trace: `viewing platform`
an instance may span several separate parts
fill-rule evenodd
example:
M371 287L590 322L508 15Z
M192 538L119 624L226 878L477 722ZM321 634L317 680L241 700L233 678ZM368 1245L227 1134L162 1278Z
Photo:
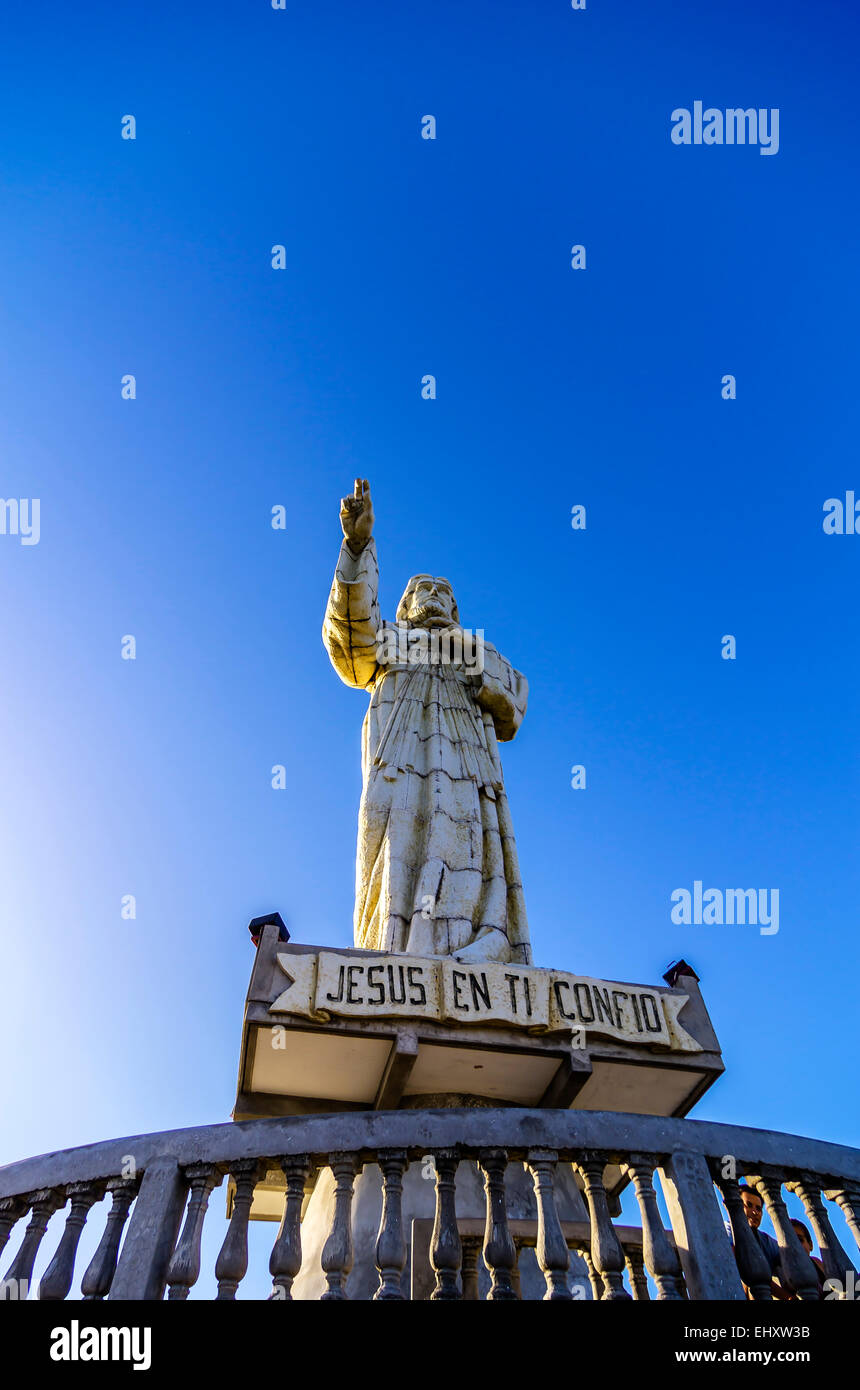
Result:
M358 1175L376 1176L380 1201L375 1238L373 1289L358 1295L383 1300L430 1300L546 1298L742 1300L746 1283L755 1299L771 1300L770 1269L743 1214L738 1178L759 1190L779 1241L784 1286L803 1301L820 1298L818 1274L792 1228L783 1192L793 1192L802 1202L827 1276L853 1289L856 1265L835 1236L830 1217L841 1210L855 1241L860 1242L860 1150L792 1135L687 1119L622 1113L514 1108L369 1110L252 1120L127 1137L23 1160L0 1168L0 1250L30 1216L4 1280L5 1297L26 1297L48 1219L68 1206L60 1241L37 1289L42 1300L65 1300L73 1290L77 1247L86 1218L96 1210L105 1222L98 1247L76 1286L85 1300L187 1300L200 1276L202 1234L211 1192L226 1181L232 1193L229 1219L214 1269L220 1301L236 1299L248 1269L248 1227L255 1187L276 1171L283 1176L280 1222L268 1259L272 1299L290 1299L303 1267L302 1218L318 1175L326 1169L334 1189L330 1227L314 1274L323 1300L350 1298L357 1218L353 1194ZM409 1163L425 1162L433 1158L432 1219L402 1220L402 1187ZM618 1201L605 1182L611 1171L634 1186L642 1227L616 1224ZM560 1220L556 1196L572 1175L583 1196L587 1220ZM480 1179L486 1199L483 1223L463 1215L458 1197L467 1180ZM666 1230L659 1213L654 1182L660 1186L672 1221ZM729 1212L737 1260L725 1228L720 1193ZM120 1177L129 1155L135 1156L135 1178ZM586 1269L587 1280L571 1278L571 1261ZM726 1156L732 1156L737 1177L725 1178ZM523 1179L531 1189L530 1210L524 1209ZM540 1284L527 1291L527 1265Z

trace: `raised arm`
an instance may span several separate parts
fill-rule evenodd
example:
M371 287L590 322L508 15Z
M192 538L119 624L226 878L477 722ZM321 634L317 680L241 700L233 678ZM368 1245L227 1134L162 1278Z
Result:
M323 641L336 672L347 685L365 690L372 682L377 672L377 634L381 624L378 602L378 568L375 545L372 536L374 517L368 480L355 479L354 495L342 498L340 516L344 538L331 589L323 626Z

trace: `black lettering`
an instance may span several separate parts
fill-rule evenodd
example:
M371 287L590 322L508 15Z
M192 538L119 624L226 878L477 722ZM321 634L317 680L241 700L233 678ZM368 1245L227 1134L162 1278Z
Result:
M646 1030L652 1032L663 1032L662 1028L655 997L651 994L641 994L642 1011L645 1024ZM649 1019L649 1014L646 1004L650 1005L653 1016L653 1024Z
M555 981L553 984L557 1007L562 1018L572 1021L576 1021L576 1012L568 1013L565 1009L562 1000L561 991L570 989L569 984L565 981Z
M510 998L512 1010L516 1015L517 1009L516 990L515 985L519 977L512 974L505 974L505 978L509 985Z
M426 1003L426 992L425 987L421 980L413 977L423 975L423 967L414 966L407 969L407 974L410 988L419 990L419 997L410 996L410 1003L416 1005Z
M464 981L468 978L464 971L452 970L452 980L455 1008L462 1009L469 1012L469 1004L461 1001L460 996L460 981Z
M337 995L329 993L325 996L328 1002L336 1003L341 1002L343 998L344 978L344 967L341 965L339 974L338 989Z
M470 975L470 980L473 1006L476 1011L479 1010L479 995L482 1002L487 1009L491 1009L491 1001L489 989L485 972L482 972L480 984L474 975Z
M384 983L378 982L372 977L385 971L383 966L370 966L367 971L367 979L368 987L373 990L378 990L379 998L369 998L367 1003L379 1005L384 1003L385 999L385 994Z
M357 987L357 983L353 978L354 975L359 975L363 973L364 967L359 965L347 966L347 985L346 1002L352 1004L364 1004L364 997L356 997L354 991Z
M530 982L526 976L523 981L524 985L526 1004L526 1013L528 1017L532 1016L531 998L530 989Z
M637 1029L640 1033L643 1032L641 1018L637 996L634 993L631 998Z
M609 989L607 985L602 992L604 998L601 998L601 991L597 986L593 986L593 995L596 1011L596 1021L600 1022L604 1021L612 1024L613 1020L609 997Z
M580 1023L589 1024L594 1021L595 1016L589 988L586 984L578 983L574 987L574 992L579 1013ZM580 991L584 992L589 1012L587 1017Z
M399 998L394 983L394 966L388 965L389 991L389 1002L397 1004L401 1004L406 1002L406 989L404 971L404 967L401 965L396 968L399 970Z
M624 1022L618 1000L621 999L626 999L630 996L624 991L612 990L612 999L615 1010L615 1019L617 1029L624 1029Z

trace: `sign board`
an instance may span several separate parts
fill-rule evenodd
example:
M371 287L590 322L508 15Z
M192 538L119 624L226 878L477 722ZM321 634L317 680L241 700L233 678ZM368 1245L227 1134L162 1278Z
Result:
M530 1034L573 1033L573 1045L583 1047L588 1034L684 1052L701 1051L700 1044L678 1024L678 1015L689 996L655 988L594 979L565 972L497 963L465 964L453 958L421 958L402 955L344 954L322 951L297 954L278 953L277 958L288 984L269 1007L270 1014L285 1013L327 1024L332 1019L400 1019L518 1027Z

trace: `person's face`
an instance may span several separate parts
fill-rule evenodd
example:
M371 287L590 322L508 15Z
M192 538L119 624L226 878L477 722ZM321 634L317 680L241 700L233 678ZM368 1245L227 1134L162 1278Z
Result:
M793 1223L795 1232L802 1246L806 1253L811 1255L813 1247L810 1238L804 1229Z
M758 1229L762 1218L763 1204L761 1199L750 1193L745 1192L742 1197L744 1212L749 1225L753 1229Z
M413 625L426 627L447 626L453 622L454 596L450 585L445 579L437 577L428 577L419 581L410 598L409 609L409 619Z

